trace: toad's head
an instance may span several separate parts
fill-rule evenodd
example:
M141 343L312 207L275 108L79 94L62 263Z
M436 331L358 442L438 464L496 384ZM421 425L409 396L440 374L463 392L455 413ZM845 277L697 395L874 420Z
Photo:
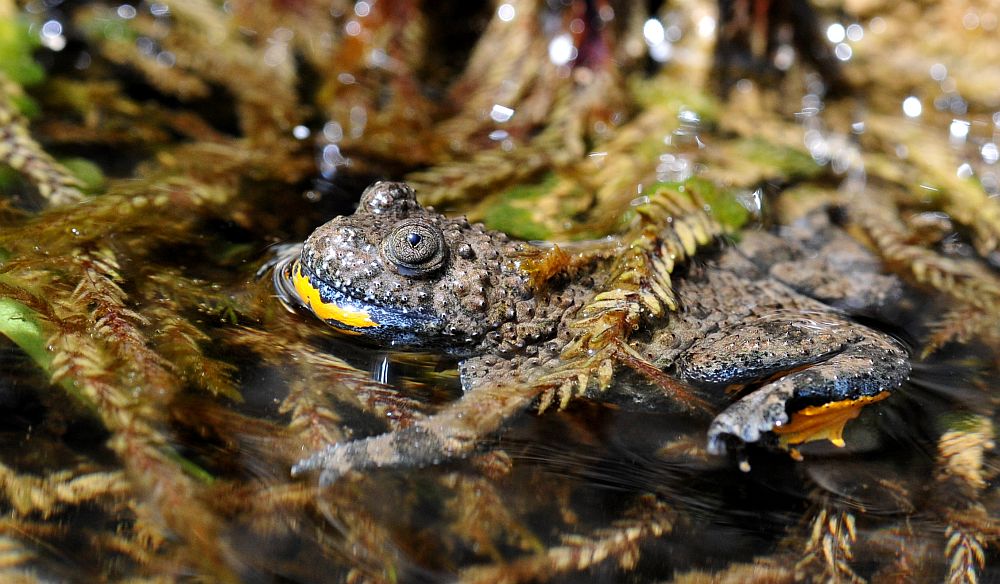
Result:
M355 214L338 217L315 230L304 243L299 261L291 266L291 281L300 300L318 316L340 331L363 336L382 344L414 348L437 348L459 355L474 354L492 332L512 318L515 304L531 296L528 278L517 266L516 258L525 244L510 241L504 234L486 230L481 224L471 224L463 217L451 219L419 205L411 188L403 183L379 182L365 190Z

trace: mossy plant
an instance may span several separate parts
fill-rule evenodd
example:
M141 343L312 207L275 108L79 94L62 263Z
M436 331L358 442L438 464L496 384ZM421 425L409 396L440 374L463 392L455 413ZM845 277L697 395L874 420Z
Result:
M941 43L935 29L962 26L963 2L888 5L850 16L866 31L846 66L870 111L859 121L858 100L826 100L817 112L796 112L812 74L797 61L781 83L752 75L724 99L711 93L702 24L717 23L713 2L668 3L660 14L646 14L646 3L517 1L478 12L475 3L398 1L337 4L319 0L288 2L49 3L0 1L0 319L4 431L0 434L1 580L409 581L423 579L539 581L592 579L767 580L782 581L941 576L955 582L995 579L997 499L986 486L996 482L996 380L1000 359L1000 278L993 267L1000 240L1000 201L990 189L996 88L995 40L984 25ZM807 211L823 212L872 252L872 261L905 283L904 300L888 309L924 308L902 326L923 366L880 421L899 433L863 452L845 450L793 464L754 449L750 473L706 454L702 419L652 404L598 404L581 394L587 375L603 385L638 382L614 373L645 325L684 310L671 286L751 228L778 232ZM329 445L384 432L411 433L463 394L452 355L381 353L281 304L264 269L272 255L350 205L374 178L410 180L423 203L462 212L518 239L580 240L533 266L539 280L567 277L581 261L608 260L617 292L592 308L595 321L575 323L580 340L545 387L498 387L460 421L467 428L514 402L570 407L510 425L499 440L470 433L469 459L421 468L354 473L327 487L288 474L294 462ZM933 63L948 63L949 107L904 120L898 105L907 95L938 96L944 83L926 74ZM804 146L805 125L842 139L850 182ZM732 556L722 549L704 561L702 544L748 516L763 520ZM675 220L703 227L686 267L664 267ZM892 36L891 62L932 45L954 53L893 70L869 52ZM642 24L670 30L671 60L650 61ZM52 18L62 23L68 43L57 55L40 44L39 26ZM578 59L554 63L550 49L570 42ZM971 121L965 142L949 134L955 116ZM661 386L693 405L702 389ZM760 193L762 216L740 203L744 193ZM832 24L846 15L814 2ZM900 35L875 32L876 15ZM642 294L652 274L659 280L656 295ZM948 386L919 374L947 372ZM442 25L461 33L441 43ZM684 211L665 216L656 202ZM636 248L620 249L622 231ZM627 439L641 433L641 453ZM465 17L442 18L449 6ZM450 65L426 75L433 61Z
M0 71L14 83L25 86L37 85L42 82L45 77L45 72L42 66L36 62L33 56L34 51L39 48L40 44L37 34L32 31L29 22L25 19L18 17L11 18L0 18Z

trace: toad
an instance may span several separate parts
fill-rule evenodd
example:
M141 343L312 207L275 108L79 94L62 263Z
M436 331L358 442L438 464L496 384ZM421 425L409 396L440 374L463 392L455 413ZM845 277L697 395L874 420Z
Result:
M828 212L814 212L779 236L760 231L743 232L738 246L725 242L724 231L691 188L661 186L637 204L632 226L619 237L585 244L545 245L517 241L462 218L450 218L419 205L410 186L380 181L366 190L354 215L338 217L318 228L303 244L299 258L276 271L276 284L335 329L384 346L449 353L458 359L464 395L439 413L387 434L331 445L294 466L293 474L319 469L326 484L348 471L374 467L426 465L471 453L482 439L534 402L540 410L582 395L600 398L622 368L640 373L646 391L664 393L681 406L713 412L706 432L709 453L760 441L784 447L796 455L795 444L824 439L843 446L843 427L866 405L884 398L909 377L908 353L893 337L852 320L848 314L870 313L894 302L901 293L899 281L881 273L878 261L832 222Z

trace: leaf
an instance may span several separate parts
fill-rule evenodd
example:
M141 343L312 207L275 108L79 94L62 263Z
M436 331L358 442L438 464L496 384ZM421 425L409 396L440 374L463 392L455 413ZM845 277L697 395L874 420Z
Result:
M78 157L61 159L60 163L73 175L81 182L81 190L86 193L96 193L102 191L106 182L104 174L99 166L87 159Z
M46 340L48 336L45 332L39 316L32 310L20 302L7 298L0 298L0 332L6 336L23 350L34 361L44 370L48 371L52 360L52 354L48 351Z

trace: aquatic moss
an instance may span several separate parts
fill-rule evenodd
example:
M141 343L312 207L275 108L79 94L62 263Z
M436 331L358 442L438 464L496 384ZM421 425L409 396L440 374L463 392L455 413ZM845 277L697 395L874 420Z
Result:
M781 145L759 138L749 138L738 142L736 151L754 164L768 169L773 173L789 178L807 178L814 177L826 170L810 156L800 149Z
M968 412L955 412L951 411L939 416L936 420L936 425L942 433L950 431L965 432L965 433L982 432L985 427L989 427L992 423L989 419L985 418L980 414Z
M631 92L639 105L646 108L653 107L671 109L677 111L685 110L697 114L701 124L713 124L717 122L722 111L718 100L694 84L665 83L659 77L632 83L630 87Z
M6 164L0 163L0 188L5 189L11 189L23 181L21 174Z
M685 193L690 194L704 202L710 215L728 232L735 233L752 219L752 213L738 200L734 191L730 189L723 188L711 181L701 178L695 177L684 181L668 181L654 183L648 187L647 192L653 193L662 189L668 191L676 193L681 196ZM626 225L633 220L635 209L631 207L621 215L620 224Z
M534 205L549 193L555 181L554 177L550 175L541 182L534 184L522 184L509 188L492 201L483 218L483 222L490 228L505 232L513 237L528 240L543 240L551 237L551 230L544 225L533 210Z
M0 18L0 72L7 76L11 81L20 85L34 85L40 83L45 77L45 70L33 59L33 53L40 45L37 35L32 33L27 22L20 18Z
M106 182L104 174L100 167L96 164L84 158L77 157L75 158L63 159L59 161L68 171L80 181L80 187L83 192L92 194L97 193L103 190Z
M492 229L503 231L514 237L527 240L544 240L550 236L550 231L542 225L536 222L531 211L526 208L520 208L508 202L499 202L489 210L484 218L484 222Z
M690 193L704 201L710 209L710 213L723 227L732 232L739 230L751 220L752 214L737 198L735 193L731 190L722 188L708 180L696 177L680 183L659 183L668 188Z

